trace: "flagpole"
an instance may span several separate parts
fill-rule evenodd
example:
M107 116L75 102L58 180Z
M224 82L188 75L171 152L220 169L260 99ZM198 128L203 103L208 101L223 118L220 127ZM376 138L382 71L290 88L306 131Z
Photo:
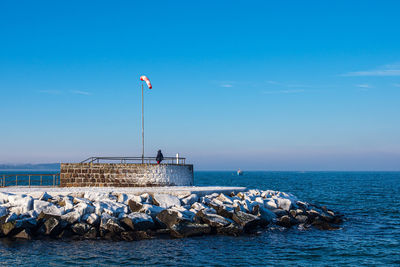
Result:
M142 164L144 164L144 101L143 86L143 82L141 87L142 91Z

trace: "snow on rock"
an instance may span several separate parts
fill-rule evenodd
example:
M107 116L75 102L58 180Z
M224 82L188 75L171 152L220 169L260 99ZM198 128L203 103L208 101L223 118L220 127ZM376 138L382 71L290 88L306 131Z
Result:
M277 202L278 208L288 211L289 211L292 205L292 203L289 199L283 198L276 198Z
M182 199L181 201L184 206L189 205L191 205L197 202L199 198L197 194L192 194Z
M142 209L139 211L145 213L153 217L154 217L159 213L164 210L164 208L157 206L149 204L143 204Z
M81 202L74 206L74 211L80 214L80 216L82 216L89 213L94 213L95 211L95 207L90 204L85 203Z
M104 200L117 200L117 197L109 193L94 192L88 191L86 193L85 191L83 198L86 199L87 199L93 202L98 202Z
M61 219L69 223L69 224L73 224L77 222L80 222L81 214L79 212L75 211L71 211L71 212L65 214L61 216Z
M34 202L33 209L39 214L42 212L46 214L61 215L63 215L65 212L65 208L63 207L58 207L52 203L50 202L39 200L34 200Z
M44 193L39 197L39 200L48 201L48 200L53 198L51 195L46 192L42 192Z
M85 214L82 218L82 220L86 222L91 225L94 225L98 223L100 219L100 216L94 213L90 213L92 214Z
M7 208L0 206L0 218L6 215L8 215L8 211Z
M0 204L3 204L8 202L8 198L11 194L12 196L12 194L4 192L0 192Z
M154 222L151 216L147 214L138 212L133 212L128 215L127 218L131 219L135 230L144 230L149 229L154 227Z
M128 206L124 204L116 202L109 200L103 200L105 201L96 202L92 203L95 208L95 213L99 215L103 214L101 213L106 213L112 216L114 216L118 217L120 213L128 213Z
M266 199L264 202L264 207L265 207L272 210L273 209L277 209L278 207L274 199L270 198L271 199Z
M154 204L163 208L167 209L174 206L178 207L181 206L181 203L178 197L172 195L166 194L162 194L158 193L153 195L153 200Z

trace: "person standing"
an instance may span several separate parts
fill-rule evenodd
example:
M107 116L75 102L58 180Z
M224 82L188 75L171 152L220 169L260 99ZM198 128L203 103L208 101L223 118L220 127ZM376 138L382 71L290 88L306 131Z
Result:
M157 164L160 164L161 162L164 158L162 153L161 150L158 150L156 158Z

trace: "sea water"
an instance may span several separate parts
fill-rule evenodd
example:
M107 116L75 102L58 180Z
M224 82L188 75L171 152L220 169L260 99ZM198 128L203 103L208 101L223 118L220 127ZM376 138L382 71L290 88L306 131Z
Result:
M340 230L332 231L309 230L301 231L295 228L287 230L279 229L261 231L257 234L238 237L222 236L209 236L180 239L157 239L132 242L88 241L66 241L53 240L13 241L6 239L0 239L0 264L4 266L25 265L31 266L44 265L60 266L73 265L98 265L103 266L134 265L223 266L256 265L281 265L298 266L323 265L327 266L340 265L356 266L363 265L400 265L400 172L245 172L243 176L237 176L235 172L195 172L195 185L245 186L249 188L272 189L293 193L302 200L326 206L344 214L346 219Z

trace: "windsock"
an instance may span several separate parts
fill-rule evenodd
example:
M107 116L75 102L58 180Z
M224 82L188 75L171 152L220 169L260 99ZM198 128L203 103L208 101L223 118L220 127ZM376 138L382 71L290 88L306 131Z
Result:
M150 81L146 76L142 75L140 78L141 81L145 81L149 89L152 89L152 85L151 85Z

